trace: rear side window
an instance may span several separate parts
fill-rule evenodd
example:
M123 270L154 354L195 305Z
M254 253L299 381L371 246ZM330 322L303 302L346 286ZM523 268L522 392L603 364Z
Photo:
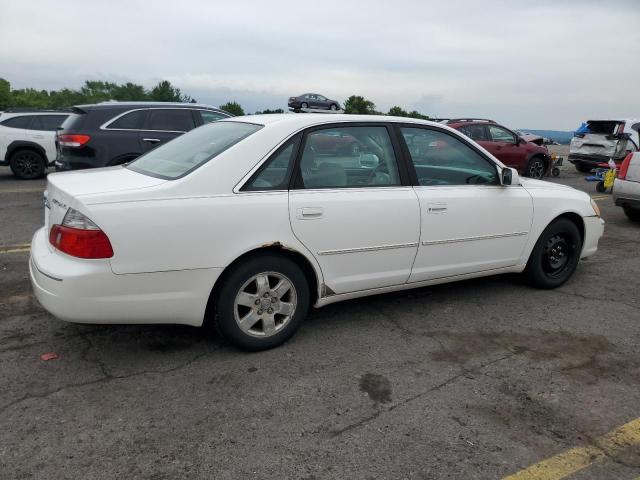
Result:
M224 115L224 114L212 111L209 111L201 110L197 112L199 113L203 123L210 123L224 118L228 118L228 115Z
M178 132L185 132L194 128L195 126L191 110L187 109L153 109L149 111L149 116L145 130L173 131Z
M245 191L288 190L288 184L293 164L293 160L296 153L299 142L299 137L285 145L268 160L263 168L260 169L243 189Z
M166 179L176 179L189 173L218 155L227 149L243 140L262 127L261 125L239 122L215 122L203 126L158 147L129 164L127 168L140 173Z
M28 128L30 123L33 116L16 116L18 117L13 117L6 120L2 122L2 125L7 127L14 128L20 128L24 129Z
M488 141L490 140L487 134L485 125L473 124L469 124L471 125L466 125L458 129L464 134L470 138L475 141Z
M113 129L142 130L144 124L147 114L147 110L137 110L125 114L110 123L106 128Z
M33 118L33 122L31 123L30 128L34 130L51 131L56 131L68 117L64 115L38 115Z
M413 165L415 169L419 186L498 184L497 168L477 152L454 136L441 131L419 128L402 127L401 130L409 151Z

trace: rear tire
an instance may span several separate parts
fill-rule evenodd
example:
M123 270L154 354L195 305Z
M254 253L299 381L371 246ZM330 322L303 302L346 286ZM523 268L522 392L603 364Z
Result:
M547 289L556 288L564 284L573 274L578 264L582 248L582 241L579 230L575 223L565 218L561 218L552 222L541 234L533 249L524 272L525 277L530 284L538 288Z
M598 181L596 185L596 191L600 193L604 193L606 190L605 186L603 181Z
M591 172L592 168L592 167L579 163L575 163L574 165L577 171L583 173L587 173Z
M331 104L330 106L330 110L336 111L338 110L338 106L335 104Z
M250 258L236 266L225 277L216 297L215 326L220 334L242 350L257 351L273 348L287 341L297 330L306 316L310 301L309 286L302 269L293 261L283 256L272 254L266 254Z
M27 149L23 149L17 151L11 155L9 163L11 170L15 177L23 180L40 178L44 175L46 164L44 157L36 151Z
M625 214L628 218L630 220L636 222L640 222L640 210L625 205L623 208Z

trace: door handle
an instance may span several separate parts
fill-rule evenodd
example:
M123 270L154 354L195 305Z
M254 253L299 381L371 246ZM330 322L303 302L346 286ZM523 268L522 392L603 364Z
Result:
M446 213L447 209L447 204L445 203L431 203L427 205L427 213L430 214L441 214Z
M321 218L323 216L324 212L323 208L319 207L305 207L297 210L297 218L302 220L315 219Z
M155 138L143 138L144 143L145 142L154 143L160 142L162 140Z

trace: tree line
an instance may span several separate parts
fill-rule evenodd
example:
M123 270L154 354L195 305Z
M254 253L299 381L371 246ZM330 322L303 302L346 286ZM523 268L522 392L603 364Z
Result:
M88 80L84 82L83 86L77 89L64 88L59 90L39 90L32 88L12 89L9 81L0 77L0 111L11 108L61 109L70 107L74 105L89 104L112 100L125 101L196 102L194 98L186 94L166 80L161 81L150 90L141 85L129 82L122 84L111 82L95 80ZM352 95L344 102L343 109L347 114L385 115L384 112L379 112L373 102L359 95ZM407 111L398 106L393 106L386 115L430 119L428 116L416 111ZM245 110L237 101L231 101L219 106L220 109L237 116L245 115ZM285 113L282 108L264 110L255 112L256 114Z

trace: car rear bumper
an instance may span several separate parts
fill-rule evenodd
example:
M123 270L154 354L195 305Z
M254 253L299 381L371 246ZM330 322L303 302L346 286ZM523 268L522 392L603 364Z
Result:
M582 253L581 254L581 258L586 258L596 253L598 247L598 243L604 232L605 221L599 217L593 216L591 217L584 217L585 231Z
M576 163L581 164L587 166L595 167L601 163L607 163L612 157L607 156L603 155L595 155L573 154L569 154L568 159L571 163ZM613 160L618 163L623 161L624 157L613 157Z
M45 227L35 233L32 241L29 265L31 282L37 299L44 308L59 319L72 322L105 324L170 323L200 326L203 321L206 307L212 288L223 269L203 269L121 275L117 275L112 272L109 260L92 260L78 259L48 248Z

